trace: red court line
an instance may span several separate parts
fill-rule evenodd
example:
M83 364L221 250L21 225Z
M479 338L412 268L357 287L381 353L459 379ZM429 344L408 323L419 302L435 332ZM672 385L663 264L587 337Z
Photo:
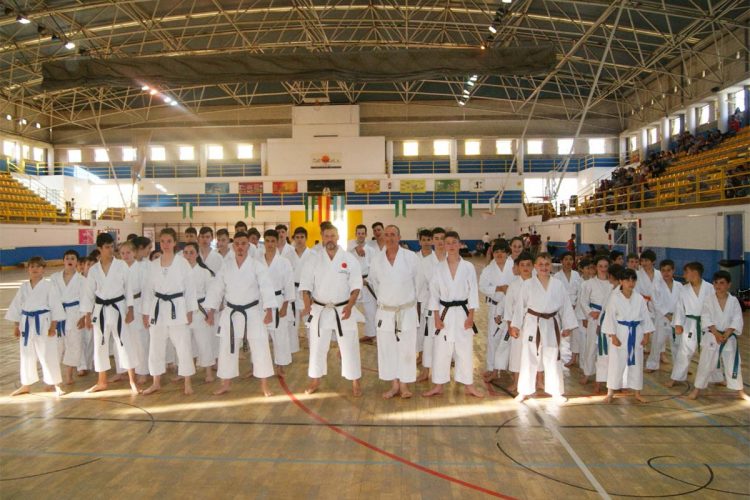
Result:
M398 462L423 472L434 476L486 494L495 497L511 500L515 500L515 497L508 496L439 472L411 461L382 449L370 443L359 438L335 425L331 424L327 419L308 407L293 394L288 387L284 379L279 379L279 382L286 394L294 404L313 419L324 425L333 431L358 444Z

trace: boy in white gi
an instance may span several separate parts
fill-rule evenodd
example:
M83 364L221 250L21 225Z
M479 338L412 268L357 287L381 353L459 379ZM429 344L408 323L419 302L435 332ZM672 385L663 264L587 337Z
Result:
M216 363L215 328L207 323L207 313L205 307L206 296L211 283L215 275L203 261L199 253L199 246L195 243L186 243L183 249L182 255L191 267L190 278L195 289L198 311L192 315L192 320L189 326L192 339L193 353L197 361L197 366L205 369L205 383L214 382L213 367Z
M220 270L223 263L223 257L211 248L211 243L214 237L212 227L205 226L200 228L198 235L199 256L201 257L201 261L208 267L215 276Z
M428 328L429 318L425 310L428 310L429 294L429 280L424 275L422 271L423 263L424 259L434 258L433 245L433 235L432 230L424 228L420 230L418 234L420 250L415 253L418 258L418 263L419 269L417 287L417 293L419 320L418 332L416 338L417 360L418 365L422 362L424 341L426 334L428 334Z
M85 322L80 310L80 300L85 284L85 279L77 270L79 255L75 250L70 249L64 252L63 259L64 270L53 274L50 278L57 288L65 314L65 318L57 323L58 347L62 349L62 363L65 367L64 380L65 385L73 385L73 374L80 361L82 354L82 331Z
M85 315L84 317L84 326L81 331L82 337L81 356L78 365L78 370L77 375L80 377L88 375L89 371L94 369L94 352L93 329L86 324ZM94 257L90 256L82 257L79 261L79 272L84 278L84 283L81 298L85 295L86 291L88 273L93 266L97 263L97 258Z
M742 312L738 299L730 294L731 275L725 271L717 271L713 277L713 283L714 293L709 296L703 305L702 322L708 329L702 340L700 356L693 390L688 397L695 400L701 391L707 388L711 374L716 370L722 368L728 389L735 391L740 399L749 399L744 392L738 345L738 336L742 334L743 326Z
M129 270L128 281L128 287L133 296L133 307L135 315L141 312L141 287L143 276L143 269L136 260L136 248L133 241L128 240L118 245L117 250L121 260L127 264ZM123 343L131 361L135 363L134 371L138 375L138 367L142 364L141 360L143 356L147 355L141 346L141 339L142 321L135 321L123 324ZM122 364L119 355L119 350L114 351L116 373L108 381L109 383L121 381L127 370ZM140 382L136 378L136 384Z
M41 364L44 384L54 387L58 396L64 394L60 369L56 326L58 321L63 321L66 317L57 287L49 280L43 278L46 263L42 257L32 257L27 264L29 281L22 283L6 313L5 319L14 323L14 336L20 339L20 374L21 386L10 395L13 396L30 393L30 386L38 381L37 361Z
M418 257L412 252L400 247L400 232L398 226L390 225L384 229L385 251L376 255L370 263L369 280L378 299L378 307L376 315L377 328L378 372L380 380L393 382L391 388L383 394L383 398L389 399L399 394L404 399L412 397L408 384L416 381L416 341L418 321L417 306L417 284L419 269Z
M657 371L661 362L666 362L665 347L668 341L671 347L672 364L674 364L675 355L679 348L677 344L678 339L674 332L672 323L677 304L683 285L674 280L674 261L666 259L659 263L661 278L655 285L655 296L652 302L655 312L655 330L652 340L652 348L647 359L645 373L651 373Z
M95 392L106 390L108 385L107 372L110 368L109 350L110 338L118 354L121 367L127 370L131 391L136 395L139 391L136 382L134 368L139 360L133 358L134 349L129 345L138 340L133 335L129 336L125 326L134 320L133 303L133 295L129 280L130 271L127 264L121 260L114 259L114 238L108 233L100 233L96 239L97 248L100 252L100 260L88 271L85 292L81 298L81 310L86 313L86 327L93 328L94 360L94 367L98 374L98 382L86 392Z
M195 287L190 277L192 268L183 257L174 254L176 242L176 232L171 228L161 229L159 237L162 256L150 263L142 293L143 324L150 331L149 360L149 370L153 378L152 386L142 392L145 396L161 390L161 377L166 371L166 355L167 341L171 340L176 352L179 377L184 377L184 395L193 394L191 376L196 372L192 352L192 340L189 326L192 321L193 313L198 310Z
M373 344L377 335L376 323L375 319L377 304L373 289L368 281L370 262L379 252L375 250L372 246L368 245L366 240L367 234L367 227L361 224L356 226L356 239L348 242L348 251L354 255L360 265L363 281L363 288L359 295L357 303L361 305L365 320L365 330L364 335L360 340L361 343Z
M422 394L426 397L443 394L443 384L450 382L451 361L455 359L454 379L465 386L465 394L481 398L485 395L473 385L473 344L474 336L477 332L474 322L474 314L478 307L478 284L474 266L461 258L459 252L461 242L458 232L448 231L445 236L446 259L435 266L430 286L430 306L435 322L435 333L433 337L432 389Z
M308 394L314 393L320 385L320 378L327 374L327 355L331 341L331 335L336 335L341 355L342 377L352 381L353 396L358 397L362 394L359 378L361 378L361 363L357 330L357 321L363 316L354 306L362 286L362 273L356 258L338 245L338 230L331 223L323 223L321 227L322 248L312 256L302 272L300 287L303 297L304 305L303 316L308 317L310 351L308 373L310 382L305 391Z
M422 368L417 378L417 382L429 380L433 359L433 350L435 326L435 321L433 317L430 302L431 289L430 283L435 271L436 266L446 258L445 239L446 230L440 227L435 227L432 231L432 241L435 249L429 256L423 257L420 263L420 295L422 322L419 335L423 336L422 351Z
M219 331L220 339L217 376L222 380L220 388L214 392L214 396L229 392L232 379L239 375L239 352L246 332L248 340L253 368L253 376L260 379L262 392L266 396L272 396L267 379L274 375L274 370L267 332L264 325L270 324L273 318L272 308L275 304L274 289L266 267L249 255L249 239L247 233L239 232L234 236L232 258L225 261L220 272L210 285L205 305L208 315L207 323L211 325L215 324L215 312L226 299L226 303L219 321Z
M554 274L553 278L560 280L569 296L570 303L575 312L577 307L580 290L583 280L578 272L574 269L575 265L575 255L571 252L564 252L561 256L561 271ZM563 349L566 354L570 354L570 362L579 358L580 354L583 350L581 346L582 341L585 334L582 329L576 328L570 332L570 336L563 340Z
M493 260L483 269L479 279L479 290L484 294L488 306L486 364L486 371L483 376L484 381L488 383L497 378L499 370L507 370L510 345L510 337L507 330L507 324L502 319L505 297L509 282L505 269L510 249L504 241L495 243L492 248ZM496 353L500 363L495 365Z
M634 398L641 403L646 401L641 395L643 380L643 347L648 344L650 336L654 329L645 299L635 291L637 277L636 272L631 269L624 269L620 275L620 288L612 292L604 313L605 317L602 326L602 332L610 336L609 359L607 382L608 393L604 400L608 403L612 403L614 399L614 391L626 387L634 390Z
M288 314L289 303L295 300L295 294L292 265L289 260L281 255L277 248L278 231L269 229L264 232L265 251L262 260L267 267L269 278L272 284L275 299L273 303L265 305L271 307L273 311L273 321L266 326L273 344L273 352L277 375L282 378L285 374L284 367L292 363L292 357L288 324L291 316L291 310Z
M520 337L523 343L519 376L517 401L521 402L536 392L537 371L544 370L544 391L558 402L563 402L564 384L562 374L563 365L560 356L560 339L569 335L571 330L578 327L578 323L570 301L570 295L560 279L550 279L551 257L547 254L539 254L534 261L537 275L524 283L519 298L516 303L511 324L512 334Z
M136 259L135 268L131 267L131 277L135 276L135 281L131 283L134 296L134 311L137 316L143 314L142 301L142 292L150 262L149 257L151 250L152 243L150 239L146 237L140 236L133 240L136 250ZM135 368L138 384L145 384L149 375L148 364L148 359L150 336L148 329L144 327L142 321L134 321L132 324L135 328L139 346L139 352L138 361Z
M510 350L508 364L509 370L513 375L513 383L508 387L508 391L512 394L517 391L521 360L521 354L523 346L523 341L517 335L513 336L510 327L516 303L519 299L523 284L527 280L531 279L533 275L533 259L530 253L526 252L521 252L515 259L513 268L514 278L510 283L506 293L503 316L503 320L506 324L507 331L511 334L510 341ZM499 395L500 393L495 394L493 390L492 395Z
M289 331L291 352L296 354L300 349L299 325L307 327L306 323L302 319L302 312L304 305L299 287L302 271L308 258L312 255L312 251L307 248L307 230L303 227L297 227L294 231L292 239L294 252L290 254L290 260L292 264L295 293L295 300L291 302L292 314Z
M684 276L686 283L681 290L672 324L675 329L675 334L679 337L677 354L676 354L670 380L665 385L672 388L676 382L687 382L689 364L696 350L700 345L706 326L702 322L703 306L714 293L712 285L701 278L705 267L699 262L690 262L684 265Z
M578 307L584 317L583 323L584 331L581 337L581 349L580 366L583 374L579 382L585 386L591 376L596 375L597 356L606 356L606 344L602 342L601 321L601 316L613 287L609 279L609 269L610 263L607 255L599 255L595 258L596 276L582 283ZM600 381L596 380L594 390L598 394Z

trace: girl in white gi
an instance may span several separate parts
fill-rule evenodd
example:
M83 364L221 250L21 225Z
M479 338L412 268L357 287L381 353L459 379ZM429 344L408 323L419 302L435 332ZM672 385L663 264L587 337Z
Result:
M58 354L56 324L66 318L57 288L51 281L44 278L45 261L40 257L32 257L27 264L29 281L22 283L6 313L5 319L14 323L14 336L20 339L20 374L21 386L13 392L11 396L30 393L30 386L38 381L37 361L41 364L44 384L54 387L58 396L64 394Z
M208 314L207 324L211 325L215 324L215 312L225 299L226 303L219 321L219 331L220 339L217 376L221 379L221 387L212 394L217 395L225 394L230 390L231 380L239 375L239 351L246 333L248 340L253 368L253 376L260 379L262 392L266 396L272 395L266 380L274 374L274 370L267 332L265 326L271 323L273 317L271 308L275 305L274 289L266 267L249 255L249 241L247 233L239 232L234 236L232 258L225 261L219 274L211 283L205 304Z
M385 251L375 255L370 264L369 280L378 298L378 306L376 315L378 362L378 373L381 380L393 382L391 388L383 394L383 398L389 399L399 394L404 399L412 397L408 384L416 381L416 340L418 323L417 304L417 282L419 270L419 258L412 252L400 247L400 229L394 225L389 225L384 229Z
M465 386L465 394L481 398L485 395L473 385L473 339L477 331L474 322L474 314L478 307L478 284L474 266L461 258L459 254L460 238L456 231L448 231L445 236L446 259L435 266L430 286L430 308L434 317L436 330L433 338L432 389L422 394L427 397L443 394L443 384L450 382L451 361L455 359L454 379Z
M596 276L582 283L578 308L583 314L584 318L583 323L584 331L580 338L581 353L579 363L583 374L580 380L581 385L586 385L590 377L597 373L597 356L607 356L607 341L601 329L601 316L613 287L609 279L609 268L610 264L608 256L600 255L595 258ZM594 387L594 392L598 394L600 387L600 382L597 378Z
M701 344L701 340L705 332L706 326L702 322L703 305L714 292L712 285L701 278L704 268L700 262L690 262L685 264L683 273L686 283L681 290L672 324L675 329L675 334L680 337L678 343L679 347L676 354L670 380L665 385L670 388L677 382L687 381L688 369L691 360L696 350Z
M197 349L193 353L197 360L197 366L205 369L205 383L214 382L213 367L216 362L216 350L214 346L215 333L213 327L207 323L207 315L205 304L207 292L214 275L210 268L205 264L199 254L199 246L193 242L185 244L182 255L191 267L190 278L195 289L198 310L193 316L189 327L192 338L192 344Z
M302 319L302 312L304 305L299 287L302 271L306 263L308 258L312 256L312 251L307 248L307 230L303 227L298 227L294 229L293 238L294 252L290 254L290 260L292 264L295 293L295 300L291 302L292 312L289 331L290 339L290 347L293 354L300 350L299 326L301 325L307 328L307 324Z
M361 343L373 344L377 335L376 323L375 319L377 307L377 299L373 294L372 287L369 282L369 269L371 260L380 253L367 243L366 239L367 235L367 227L362 224L356 225L356 239L347 243L348 251L354 255L360 265L363 281L363 288L358 297L357 303L361 305L365 320L365 330L364 335L360 340Z
M561 256L561 262L562 266L561 271L555 273L553 277L562 283L569 296L570 303L575 312L577 307L580 290L583 280L578 272L574 269L575 265L575 255L571 252L564 252ZM570 360L566 367L570 367L579 358L580 354L583 350L581 346L584 335L583 329L576 328L572 330L569 337L563 340L563 344L562 348L565 352L566 358L570 353Z
M483 269L479 279L479 289L485 296L488 311L487 328L486 371L483 376L484 381L488 383L497 378L499 370L507 370L510 345L510 337L507 331L507 324L502 319L505 297L509 282L505 273L505 266L511 249L503 242L496 242L492 248L493 260ZM496 351L501 362L495 366Z
M537 275L524 283L519 298L516 303L511 326L513 334L520 337L523 343L519 376L517 401L523 401L536 392L537 371L544 370L544 391L559 402L563 401L564 385L562 374L563 365L560 359L560 339L568 336L571 330L578 327L578 323L570 301L570 295L560 280L550 278L551 262L550 254L539 254L534 261Z
M94 366L98 374L98 382L86 392L95 392L106 390L108 385L107 372L110 368L109 349L110 338L118 354L120 364L128 373L131 390L136 395L139 391L135 378L134 368L139 361L133 357L134 351L131 345L136 340L124 326L134 321L133 296L129 281L129 267L123 260L114 259L114 240L110 233L100 233L96 239L97 248L100 252L100 260L88 271L85 292L81 298L81 310L86 313L86 326L93 328L94 358Z
M678 338L674 332L672 324L676 307L683 285L674 280L674 264L672 260L666 259L659 263L661 278L655 285L655 296L652 302L655 313L655 332L652 338L652 348L647 359L645 373L652 373L659 369L661 363L666 361L665 346L669 341L673 366L676 353L679 349L677 344Z
M422 356L421 360L422 368L417 378L417 382L430 380L430 371L432 366L435 323L430 305L430 282L437 264L444 261L446 257L445 242L445 229L436 226L432 231L432 239L434 250L430 255L422 258L420 262L420 313L422 321L419 332L422 337Z
M184 392L186 396L193 393L191 377L196 371L192 354L191 337L189 326L192 321L193 313L198 310L196 292L193 282L190 278L192 268L182 256L175 255L176 233L172 228L161 229L159 238L162 254L160 258L151 262L142 293L143 307L143 323L150 331L149 360L149 370L153 378L153 384L142 393L147 396L161 389L161 377L166 371L166 354L167 340L170 339L176 350L179 377L184 377Z
M65 318L57 323L58 341L58 347L62 349L62 364L65 365L64 384L73 385L73 374L79 364L82 353L82 330L85 322L80 310L80 300L85 284L85 279L77 270L79 255L75 250L70 249L64 252L63 259L64 270L52 275L51 280L57 288L65 314Z
M641 396L643 381L643 347L648 344L650 335L654 329L646 301L640 293L635 292L637 274L631 269L624 269L620 276L620 288L613 291L605 309L605 318L601 328L604 333L610 336L608 377L607 382L608 391L605 401L612 404L614 397L614 391L626 387L632 389L636 400L643 403L645 399Z
M320 385L320 378L327 374L327 355L331 341L331 335L337 335L341 357L342 375L345 379L352 381L353 396L358 397L362 394L359 380L361 376L361 363L357 330L357 321L363 317L354 306L362 286L362 274L356 258L349 252L338 246L338 230L330 223L321 224L322 249L315 253L303 270L300 283L300 290L303 294L304 305L303 316L308 317L310 351L308 373L311 380L305 391L308 394L314 393Z
M743 326L742 312L738 299L730 294L731 275L725 271L717 271L713 277L714 293L709 296L703 306L702 321L708 330L702 340L701 351L693 390L688 397L695 400L701 391L707 388L711 374L716 370L722 368L728 389L735 391L740 399L749 399L744 392L738 345L738 336L742 334Z
M281 255L277 249L278 231L269 229L264 232L265 251L262 259L267 268L274 295L274 301L270 304L266 304L266 307L271 307L273 311L273 321L266 326L273 344L273 354L277 375L281 377L285 376L284 367L292 363L292 357L288 324L291 316L288 312L290 302L295 300L295 293L292 268L289 260Z

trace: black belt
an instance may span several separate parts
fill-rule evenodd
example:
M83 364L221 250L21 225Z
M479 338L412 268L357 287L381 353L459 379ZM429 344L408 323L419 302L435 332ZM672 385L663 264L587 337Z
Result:
M312 299L313 303L322 306L326 309L330 308L334 310L337 325L339 337L343 337L343 332L341 324L341 320L338 312L337 307L343 306L348 304L348 300L343 301L339 303L334 304L330 303L323 303L315 299ZM318 317L318 337L320 337L319 324L320 320L320 316L322 316L322 310L321 313Z
M280 321L279 314L279 309L278 307L274 309L275 313L275 328L278 329ZM277 296L281 296L283 292L282 290L278 290L273 293Z
M560 351L559 347L560 343L560 331L556 316L558 311L551 313L540 313L528 308L527 313L542 319L552 319L553 321L556 337L558 349L558 354L557 359L560 360ZM536 343L537 351L540 343L540 332L539 323L537 319L536 339ZM529 337L529 341L533 341L532 337Z
M183 293L181 292L173 294L163 294L158 292L154 292L154 294L157 299L154 311L154 315L151 322L154 326L157 322L159 315L160 302L163 300L169 302L171 305L171 319L174 320L176 319L176 306L173 300L183 296Z
M428 337L429 318L431 317L432 311L428 309L427 314L425 320L424 336L427 337Z
M372 288L368 282L364 281L369 275L362 275L363 281L364 286L366 287L373 297L377 300L377 296Z
M142 297L142 293L140 292L137 293L133 295L133 299L140 299Z
M469 313L468 304L468 300L456 301L451 301L449 302L440 300L440 304L444 307L440 317L441 322L444 320L449 309L453 307L461 307L464 311L468 318ZM472 329L475 334L479 333L476 327L472 322ZM436 329L435 336L439 335L441 329ZM444 337L446 341L447 341L447 337Z
M296 299L297 297L295 295L294 300L291 301L291 305L293 317L293 326L297 326L296 304ZM295 288L299 288L300 284L299 282L295 282L294 284Z
M110 306L115 308L118 314L117 325L117 332L121 345L123 345L121 337L122 327L122 315L120 309L115 304L121 301L125 300L125 296L123 295L110 299L103 299L95 295L95 303L102 306L99 313L100 329L104 335L104 307ZM105 345L105 338L102 334L102 345ZM96 321L96 317L94 317L94 322Z
M494 305L498 305L498 301L496 301L490 297L488 295L486 298L486 302L488 302Z
M230 353L235 353L234 326L232 318L235 313L240 314L244 317L245 324L243 329L243 333L246 332L247 326L247 315L246 311L251 308L258 305L261 301L257 300L245 305L237 305L227 302L226 306L232 310L229 316L230 328Z
M203 314L205 319L207 320L208 318L208 314L204 307L202 305L205 301L205 297L197 299L197 301L199 311Z

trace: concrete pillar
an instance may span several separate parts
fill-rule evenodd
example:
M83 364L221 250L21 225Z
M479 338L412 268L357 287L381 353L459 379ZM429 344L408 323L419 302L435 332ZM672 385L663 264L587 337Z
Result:
M450 173L457 173L458 169L457 156L458 150L457 139L451 139L450 142L449 154L450 168Z
M525 152L526 146L525 141L520 139L515 139L516 147L516 170L519 174L523 174Z
M618 145L619 165L623 166L627 163L627 159L626 161L628 151L627 148L627 139L625 135L621 134L618 139Z
M639 144L640 160L642 161L646 159L647 150L648 142L648 128L644 127L639 130Z
M697 128L697 124L696 107L690 106L686 109L685 118L685 125L684 130L688 131L692 134L695 134Z
M208 146L205 144L200 144L197 151L198 157L197 155L198 160L199 174L200 177L207 177L207 152Z
M388 140L390 141L386 141L386 166L385 164L386 171L386 175L392 175L393 173L394 146L393 140Z
M717 127L722 133L726 133L728 129L728 121L730 112L729 108L728 97L728 93L725 91L721 91L717 96L716 107L717 105Z
M668 116L661 119L661 151L665 151L668 149L670 140L670 125Z
M261 175L269 175L268 171L267 160L267 144L268 143L264 142L260 144L260 155Z

